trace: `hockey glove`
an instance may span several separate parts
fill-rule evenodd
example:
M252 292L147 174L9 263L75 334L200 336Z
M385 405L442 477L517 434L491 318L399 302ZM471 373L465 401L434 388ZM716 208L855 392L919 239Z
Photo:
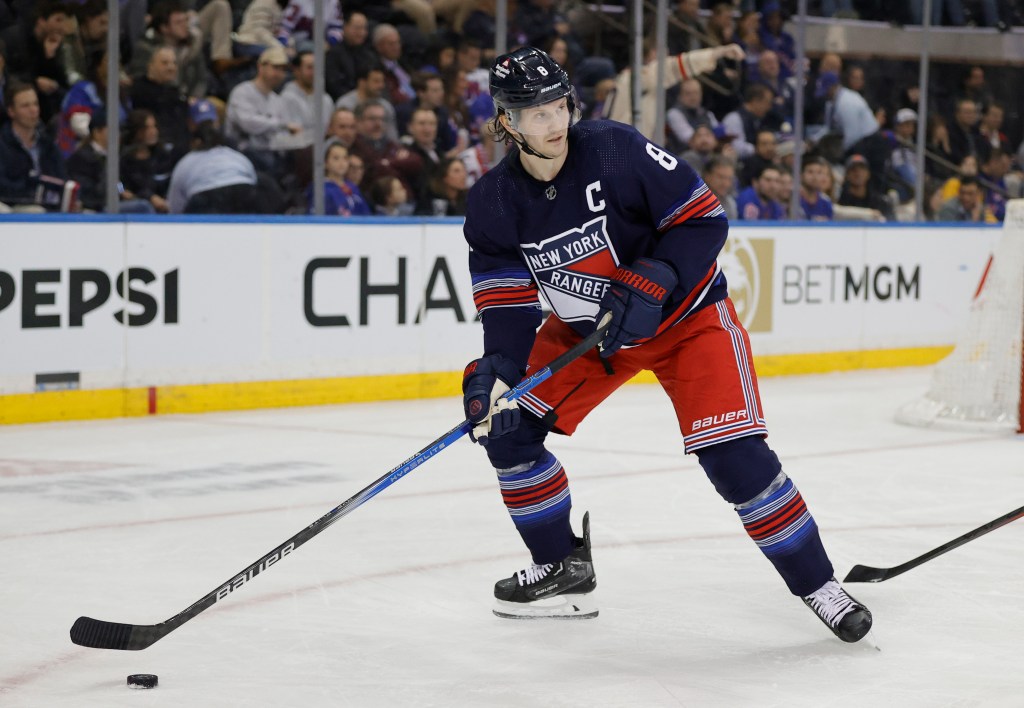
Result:
M520 423L520 410L516 401L510 401L499 398L522 379L518 366L509 359L497 354L475 360L466 367L463 381L464 407L467 418L474 426L470 433L471 440L486 446L490 437L499 437L515 430Z
M601 357L610 357L624 345L654 336L661 321L663 304L676 286L678 279L673 269L668 264L654 259L640 258L631 267L620 267L610 282L599 307L598 322L608 310L613 316L610 326L600 346Z

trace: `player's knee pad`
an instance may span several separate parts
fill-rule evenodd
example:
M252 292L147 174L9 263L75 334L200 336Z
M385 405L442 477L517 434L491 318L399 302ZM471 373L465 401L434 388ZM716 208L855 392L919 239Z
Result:
M761 436L747 436L734 440L721 443L696 451L699 462L718 493L731 504L737 505L749 502L767 489L781 472L781 464L776 455Z
M491 463L496 470L511 470L531 465L545 454L544 441L549 431L548 427L533 415L524 412L518 427L512 432L497 438L491 438L485 448L486 452Z

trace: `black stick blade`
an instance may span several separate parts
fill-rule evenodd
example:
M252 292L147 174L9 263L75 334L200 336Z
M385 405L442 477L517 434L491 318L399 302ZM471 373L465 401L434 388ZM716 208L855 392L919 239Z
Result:
M78 618L74 623L70 631L70 635L72 642L78 645L95 648L100 648L124 650L128 648L133 625L103 621L83 616Z
M843 582L871 582L875 583L884 581L888 578L890 569L885 569L872 567L861 565L855 565L845 577Z
M79 617L74 623L70 631L71 641L77 645L94 648L121 650L141 650L147 648L167 634L174 627L164 623L157 625L134 625L104 621L86 617Z

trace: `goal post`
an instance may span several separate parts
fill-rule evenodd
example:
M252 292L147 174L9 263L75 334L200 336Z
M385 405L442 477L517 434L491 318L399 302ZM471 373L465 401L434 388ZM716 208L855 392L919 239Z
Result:
M906 424L957 429L1024 432L1024 276L1024 198L1008 201L1002 235L995 247L972 304L966 325L957 340L953 352L934 367L928 391L922 397L899 408L895 420Z

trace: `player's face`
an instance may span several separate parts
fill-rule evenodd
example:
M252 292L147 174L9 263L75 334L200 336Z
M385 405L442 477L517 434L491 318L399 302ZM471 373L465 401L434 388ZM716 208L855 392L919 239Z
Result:
M563 97L555 101L520 110L514 127L532 148L546 155L555 156L562 154L566 150L570 113L567 99Z

